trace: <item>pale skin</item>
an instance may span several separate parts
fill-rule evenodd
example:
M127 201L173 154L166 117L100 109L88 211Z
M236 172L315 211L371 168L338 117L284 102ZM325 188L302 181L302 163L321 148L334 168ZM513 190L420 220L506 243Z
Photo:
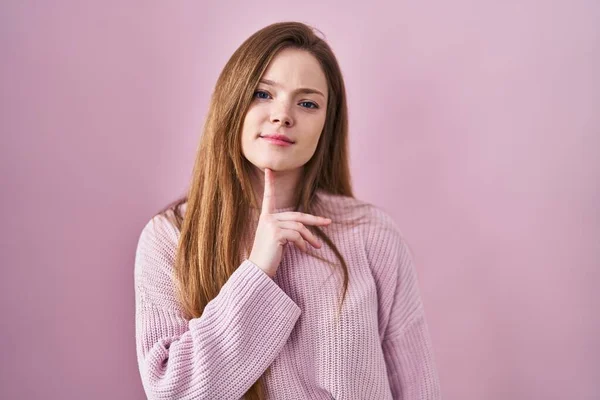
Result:
M263 202L251 254L248 258L269 276L274 277L282 258L284 247L289 241L302 251L307 251L308 244L320 250L321 244L305 225L325 226L331 223L330 219L301 212L275 212L279 208L287 208L296 204L297 187L302 178L303 167L314 154L325 122L328 91L327 80L317 59L306 51L295 49L284 49L276 55L263 75L255 93L255 97L244 119L242 134L242 152L254 167L252 186ZM274 133L283 134L294 142L289 146L278 146L267 141L261 136Z
M322 246L314 234L307 229L305 225L325 226L331 223L331 219L300 212L275 212L277 197L275 190L275 182L272 171L265 167L265 181L261 211L252 250L249 259L266 273L270 278L274 277L282 258L284 246L289 242L293 243L296 247L303 251L307 251L307 242L318 250Z
M251 181L258 198L262 198L264 175L264 168L268 167L273 171L276 178L278 200L277 208L287 208L295 205L298 184L302 178L303 167L314 154L326 120L328 93L327 79L317 59L307 51L288 48L277 53L262 76L255 90L254 98L244 118L241 136L242 152L246 159L254 166ZM289 147L276 146L261 138L263 134L281 133L295 142Z

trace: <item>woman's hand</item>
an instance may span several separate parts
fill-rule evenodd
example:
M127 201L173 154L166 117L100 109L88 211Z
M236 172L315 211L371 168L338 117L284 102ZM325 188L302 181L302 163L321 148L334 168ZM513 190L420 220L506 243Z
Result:
M305 225L316 225L321 226L331 224L331 219L298 212L288 212L274 213L276 206L275 183L271 169L265 168L265 180L262 207L252 249L249 259L273 279L282 259L284 245L291 242L302 251L307 251L306 241L315 248L320 248L321 244L312 232L307 229Z

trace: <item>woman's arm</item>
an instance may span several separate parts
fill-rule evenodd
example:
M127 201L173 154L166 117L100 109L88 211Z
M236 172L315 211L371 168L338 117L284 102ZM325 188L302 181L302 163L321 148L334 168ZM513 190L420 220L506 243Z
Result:
M387 366L390 385L394 399L409 400L436 400L441 399L439 379L435 363L430 335L418 284L417 276L409 250L405 242L400 239L394 252L395 256L395 287L387 324L382 342L382 347Z
M195 398L200 399L239 399L262 374L273 361L287 340L301 312L299 308L274 281L249 260L245 260L232 275L215 298L207 304L201 317L188 320L184 318L175 298L172 275L177 239L174 228L164 217L155 217L143 230L138 243L135 264L136 341L138 363L144 389L149 399Z

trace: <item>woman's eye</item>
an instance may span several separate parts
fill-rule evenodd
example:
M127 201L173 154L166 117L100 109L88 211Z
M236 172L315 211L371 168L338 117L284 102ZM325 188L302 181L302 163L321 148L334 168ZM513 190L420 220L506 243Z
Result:
M315 103L311 102L302 102L299 104L308 104L308 106L306 108L318 109L319 108Z
M258 90L260 91L255 91L254 96L259 98L262 99L267 99L269 95L267 92ZM261 97L262 95L267 96L265 97Z
M269 93L262 90L258 90L254 92L254 97L257 98L262 99L266 99L270 98L270 97ZM299 103L302 107L312 109L318 109L319 107L317 104L309 101L306 101Z

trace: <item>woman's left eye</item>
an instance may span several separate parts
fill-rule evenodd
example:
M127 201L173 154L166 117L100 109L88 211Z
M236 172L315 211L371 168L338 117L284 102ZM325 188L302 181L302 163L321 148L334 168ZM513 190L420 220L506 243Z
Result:
M299 104L308 104L309 106L305 108L310 108L315 109L319 108L315 103L311 102L302 102Z

